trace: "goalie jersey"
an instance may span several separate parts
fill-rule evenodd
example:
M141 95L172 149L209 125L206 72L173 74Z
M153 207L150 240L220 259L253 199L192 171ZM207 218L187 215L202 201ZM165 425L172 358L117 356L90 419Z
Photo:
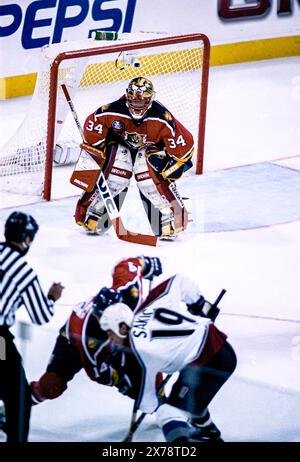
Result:
M84 126L84 135L86 142L95 147L100 147L105 141L106 145L110 140L124 145L132 150L137 150L154 144L159 150L165 148L169 156L185 161L191 157L193 153L194 142L192 134L159 102L154 101L146 116L141 122L137 122L132 119L126 104L125 95L122 98L110 104L103 106L87 117Z
M150 414L155 411L159 404L155 390L155 378L158 371L170 374L181 370L188 364L202 365L206 363L216 352L220 350L226 339L226 335L219 331L210 319L192 315L185 305L194 303L199 299L201 294L196 283L181 275L175 275L152 290L148 297L135 314L130 335L131 346L139 361L143 370L143 378L138 401L139 410Z

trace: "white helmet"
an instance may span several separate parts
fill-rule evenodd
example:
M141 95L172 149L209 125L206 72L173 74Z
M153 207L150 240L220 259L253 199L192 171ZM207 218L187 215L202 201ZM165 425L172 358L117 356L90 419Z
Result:
M126 335L120 334L119 327L121 323L125 323L130 328L133 320L133 313L131 309L127 305L123 303L117 303L107 307L104 311L100 319L100 325L103 331L112 330L119 338L126 338Z

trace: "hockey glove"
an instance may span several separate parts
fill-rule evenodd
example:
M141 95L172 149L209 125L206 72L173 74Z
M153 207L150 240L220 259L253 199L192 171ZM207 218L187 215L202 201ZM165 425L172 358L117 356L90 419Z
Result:
M155 146L148 146L146 150L146 158L148 162L155 172L160 173L164 170L169 162L170 158L169 157L164 150L158 151L157 150Z
M131 389L132 387L132 385L128 375L124 374L123 372L114 370L113 375L114 380L114 384L118 389L118 391L124 395L127 395Z
M199 300L193 304L187 304L188 309L191 314L200 316L208 318L214 321L218 315L220 310L217 306L213 305L209 302L205 300L203 296L200 296Z
M49 299L55 302L61 297L64 286L63 287L61 283L53 283L50 288L47 295L48 299Z
M142 274L145 279L149 279L149 280L153 279L154 276L158 276L162 274L162 265L160 259L157 257L148 257L142 256L141 259L143 260L144 266Z
M171 159L164 168L161 173L162 177L170 181L175 181L181 177L185 171L189 170L193 165L192 161L191 160L187 160L186 162L179 161L174 159Z
M98 372L97 382L103 385L110 386L114 386L115 384L115 378L114 374L115 372L113 368L108 364L104 362L101 363L101 368Z
M172 159L163 152L159 153L152 154L147 157L148 162L155 172L161 175L163 179L171 181L175 181L181 177L184 172L190 169L193 165L192 161L188 160L184 162Z
M98 294L94 297L93 304L93 311L96 316L101 316L103 312L109 305L114 304L120 302L122 297L121 293L116 290L107 288L108 287L103 287Z
M193 165L191 158L193 154L193 149L188 156L183 159L175 158L169 156L165 149L158 150L157 145L148 145L145 153L147 161L152 168L156 173L160 174L163 179L171 182L175 181L181 177L183 173L190 169Z

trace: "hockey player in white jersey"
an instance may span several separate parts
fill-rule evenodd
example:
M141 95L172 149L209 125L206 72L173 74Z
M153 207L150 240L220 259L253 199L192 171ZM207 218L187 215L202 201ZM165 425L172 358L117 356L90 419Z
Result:
M181 275L176 275L157 286L135 313L130 333L131 346L143 368L144 376L136 405L142 412L151 413L156 411L158 422L167 441L222 441L220 431L211 421L208 406L212 399L234 371L236 364L236 358L234 350L226 340L227 336L216 328L213 322L219 310L204 299L197 285L191 280ZM158 401L155 385L155 378L158 371L168 374L179 372L179 376L173 385L170 394L163 404Z

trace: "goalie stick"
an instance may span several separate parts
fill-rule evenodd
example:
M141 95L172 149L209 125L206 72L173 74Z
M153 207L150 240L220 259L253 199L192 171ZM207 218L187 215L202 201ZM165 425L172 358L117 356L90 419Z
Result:
M144 419L147 414L143 411L137 420L136 419L137 415L136 402L134 405L131 421L129 430L126 436L122 441L125 442L132 442L132 439L135 432L138 428ZM220 293L213 304L211 306L211 310L212 308L216 310L217 310L215 316L213 320L214 321L219 313L218 303L219 303L225 294L226 293L226 289L222 289ZM163 381L156 392L159 394L163 391L164 386L165 386L172 376L172 374L168 374ZM149 286L149 290L151 290L151 286Z
M120 216L120 214L112 195L102 170L101 170L96 184L99 191L105 207L110 218L118 238L125 241L144 245L155 246L157 245L158 237L154 236L131 232L126 229ZM78 116L75 109L68 90L65 84L62 84L61 87L74 119L83 141L85 141L83 130L80 124Z

